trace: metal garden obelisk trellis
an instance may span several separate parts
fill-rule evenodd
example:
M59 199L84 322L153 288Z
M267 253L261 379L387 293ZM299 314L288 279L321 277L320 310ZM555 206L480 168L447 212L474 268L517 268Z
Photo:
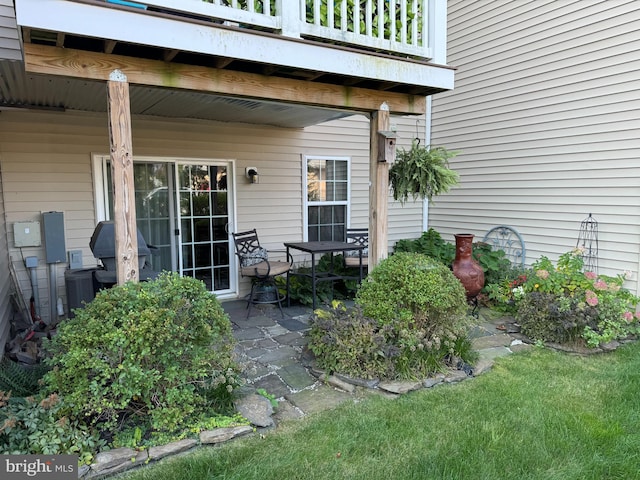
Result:
M580 230L576 247L583 250L584 270L597 273L598 267L598 223L590 213L587 218L581 222Z

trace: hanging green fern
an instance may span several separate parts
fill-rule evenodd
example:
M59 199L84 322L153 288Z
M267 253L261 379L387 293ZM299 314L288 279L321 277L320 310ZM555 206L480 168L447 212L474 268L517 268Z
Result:
M449 168L448 159L453 157L458 153L447 150L443 147L432 147L420 146L419 141L415 140L409 151L402 149L396 153L396 161L389 169L389 180L394 199L403 204L411 197L415 199L427 199L432 203L432 197L448 192L454 186L459 184L459 174Z

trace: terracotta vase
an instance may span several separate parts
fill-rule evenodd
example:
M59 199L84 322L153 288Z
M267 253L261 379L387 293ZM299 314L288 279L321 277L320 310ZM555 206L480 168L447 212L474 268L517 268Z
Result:
M482 268L476 260L472 256L473 234L455 234L456 246L456 255L452 264L453 274L460 280L466 291L467 299L474 299L479 293L484 285L484 273Z

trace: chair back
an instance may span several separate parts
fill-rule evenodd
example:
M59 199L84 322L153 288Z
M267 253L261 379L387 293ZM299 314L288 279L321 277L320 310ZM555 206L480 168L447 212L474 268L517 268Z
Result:
M368 228L349 228L346 232L346 243L353 243L367 247L369 243L368 232Z
M253 253L261 248L256 229L254 229L249 231L234 233L232 235L234 239L236 254L238 257L242 258Z

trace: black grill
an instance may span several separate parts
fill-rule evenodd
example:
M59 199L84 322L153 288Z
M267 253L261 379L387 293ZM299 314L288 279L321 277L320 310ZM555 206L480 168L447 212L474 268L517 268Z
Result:
M103 285L112 285L117 282L116 271L115 230L113 221L103 221L98 223L92 235L89 246L95 258L100 259L104 269L95 271L95 277L98 282ZM137 232L139 277L141 281L151 279L157 277L157 272L153 271L147 262L148 258L157 249L147 244L139 229Z

